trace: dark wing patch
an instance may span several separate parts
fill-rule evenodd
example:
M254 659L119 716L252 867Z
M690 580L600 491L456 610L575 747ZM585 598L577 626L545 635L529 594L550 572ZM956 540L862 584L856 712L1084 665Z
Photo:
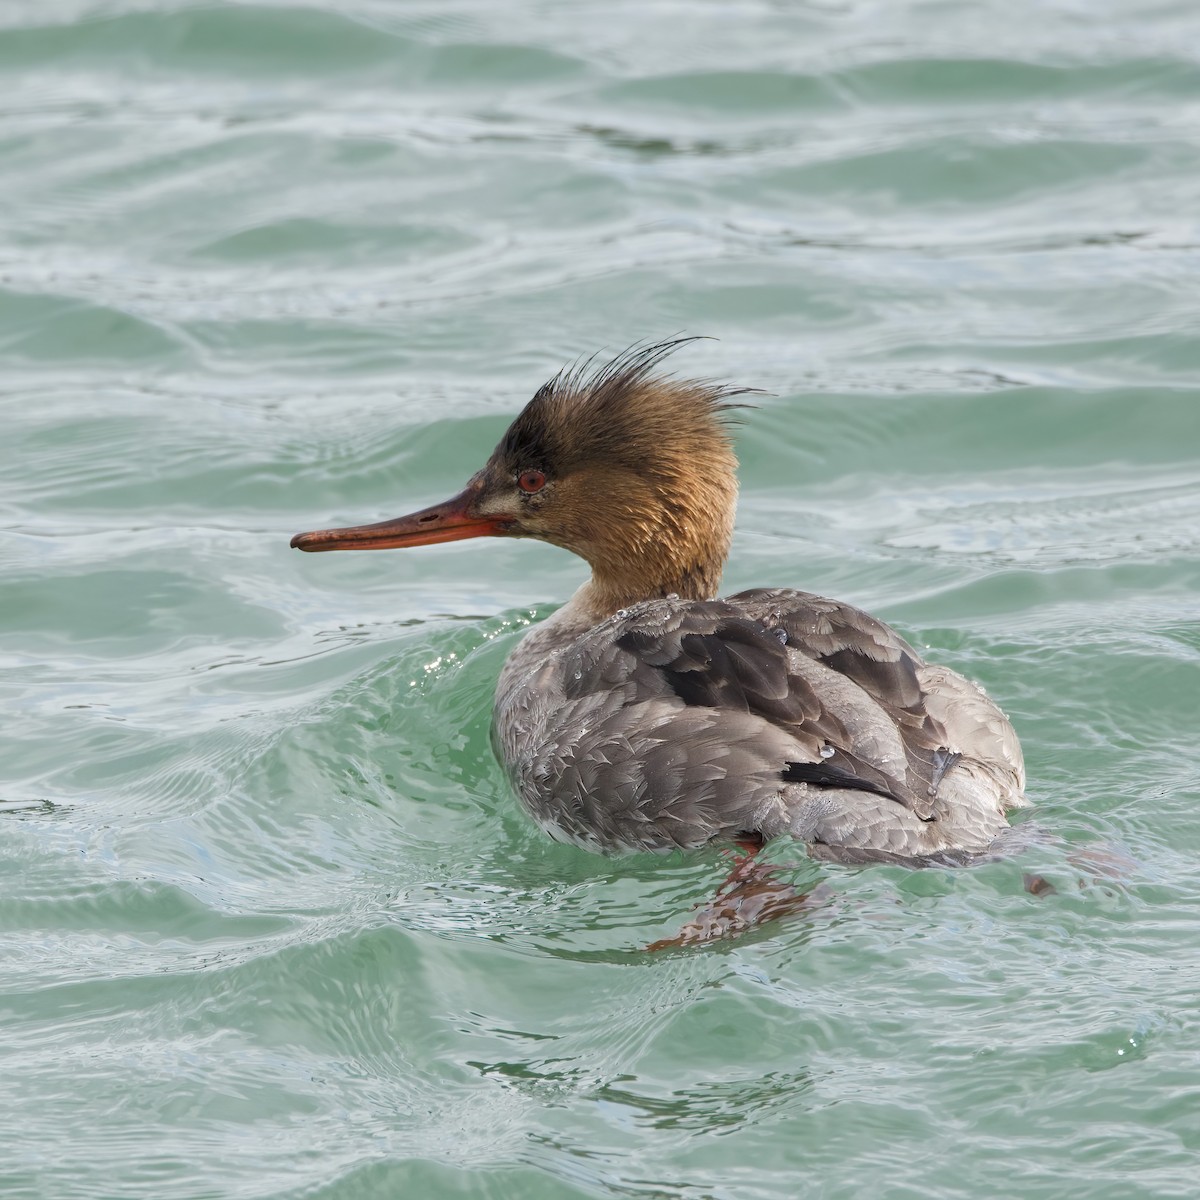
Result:
M742 615L737 609L723 602L693 603L676 611L669 624L644 622L634 616L613 644L636 658L640 674L649 666L685 706L751 714L786 732L800 754L807 752L813 761L779 761L778 768L782 781L874 792L911 807L912 800L903 780L895 779L853 752L853 740L842 721L822 700L809 681L790 670L787 644L762 622ZM837 752L837 763L826 760Z
M922 661L907 643L885 624L851 606L801 592L763 589L740 593L728 601L692 602L663 609L657 601L632 614L611 644L635 658L639 677L657 676L658 684L688 706L757 715L796 742L796 759L778 763L782 781L865 791L891 798L925 820L931 820L939 783L959 757L947 748L945 730L926 712L918 672ZM905 752L902 761L875 763L873 754L857 745L854 734L808 680L789 670L789 652L799 653L853 683L893 724Z
M788 696L787 659L779 642L758 625L748 620L730 618L716 621L710 628L684 632L682 626L677 637L656 640L634 630L617 639L617 645L660 669L676 695L688 705L757 712L760 701L778 703Z
M781 774L785 782L801 782L816 786L865 791L899 800L889 788L877 781L851 772L825 761L811 762L789 762Z
M852 681L890 716L903 743L906 762L898 792L916 816L931 820L939 783L960 757L948 750L946 729L927 712L918 674L922 661L909 644L887 625L853 606L807 593L778 589L753 589L729 598L744 612L785 633L789 645Z
M674 630L631 628L616 639L615 645L635 656L642 663L657 668L673 693L687 705L753 713L778 726L809 727L815 738L825 733L844 734L844 729L824 710L819 698L806 680L790 673L786 649L776 636L757 621L730 614L728 606L718 602L691 605Z
M844 647L832 653L817 656L817 660L852 680L871 696L898 708L911 709L921 704L922 694L916 671L918 660L905 648L897 653L895 659L875 658L862 644ZM876 644L872 639L870 649L876 649Z

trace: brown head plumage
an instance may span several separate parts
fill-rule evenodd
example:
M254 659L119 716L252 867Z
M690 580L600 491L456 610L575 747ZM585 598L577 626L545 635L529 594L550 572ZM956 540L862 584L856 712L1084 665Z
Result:
M684 380L654 372L663 359L691 337L632 348L596 368L591 360L556 376L540 389L508 429L482 473L485 489L514 519L510 535L536 537L571 550L592 564L597 597L606 607L673 592L696 599L714 595L731 537L737 492L736 461L729 428L730 399L748 391L706 381ZM544 484L531 492L520 487L525 472L544 477Z
M299 534L291 544L305 550L400 547L485 535L539 538L577 553L593 566L591 606L597 616L638 600L675 593L695 600L714 596L730 543L737 492L736 461L729 429L730 399L750 391L705 381L685 380L654 372L663 360L691 337L632 347L597 367L592 359L557 375L538 390L507 431L486 464L454 499L398 520L349 529Z

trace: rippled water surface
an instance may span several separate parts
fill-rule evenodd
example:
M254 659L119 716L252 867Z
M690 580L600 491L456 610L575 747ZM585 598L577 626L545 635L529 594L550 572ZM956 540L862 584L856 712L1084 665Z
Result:
M1200 749L1200 10L1189 0L643 2L7 0L0 7L0 515L2 1111L0 1190L11 1198L537 1197L838 1198L1195 1196L1200 1170ZM457 490L537 384L575 355L681 331L715 336L680 353L676 367L765 389L738 435L745 484L727 586L796 585L861 604L990 689L1023 735L1040 838L1016 860L965 871L816 867L787 845L771 853L797 883L827 896L816 910L704 950L646 955L638 947L674 932L725 873L717 854L606 860L548 842L519 811L488 749L489 696L502 659L524 626L565 600L584 572L566 553L532 543L489 541L385 555L303 557L286 545L295 530L395 516Z

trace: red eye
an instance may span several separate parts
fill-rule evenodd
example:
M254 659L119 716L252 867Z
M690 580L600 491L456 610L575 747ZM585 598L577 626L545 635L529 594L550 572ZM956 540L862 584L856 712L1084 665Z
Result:
M545 473L539 470L533 469L522 472L517 479L518 486L525 492L531 494L538 492L543 488L546 482Z

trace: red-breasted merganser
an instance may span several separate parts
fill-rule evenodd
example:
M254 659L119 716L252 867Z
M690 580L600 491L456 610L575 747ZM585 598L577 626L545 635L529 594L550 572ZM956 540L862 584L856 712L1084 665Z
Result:
M754 848L783 834L805 842L814 857L845 862L962 863L984 853L1007 827L1006 811L1025 803L1023 759L1013 727L980 688L946 667L928 664L890 627L851 605L791 589L756 589L714 599L730 545L737 491L736 462L727 422L731 399L747 390L654 374L656 366L684 339L630 349L602 367L565 370L541 388L514 421L485 465L452 500L392 521L298 534L290 545L308 551L409 547L483 536L532 537L569 549L590 563L592 575L567 604L523 637L501 670L496 693L492 741L526 809L554 838L600 852L690 849L714 843Z

